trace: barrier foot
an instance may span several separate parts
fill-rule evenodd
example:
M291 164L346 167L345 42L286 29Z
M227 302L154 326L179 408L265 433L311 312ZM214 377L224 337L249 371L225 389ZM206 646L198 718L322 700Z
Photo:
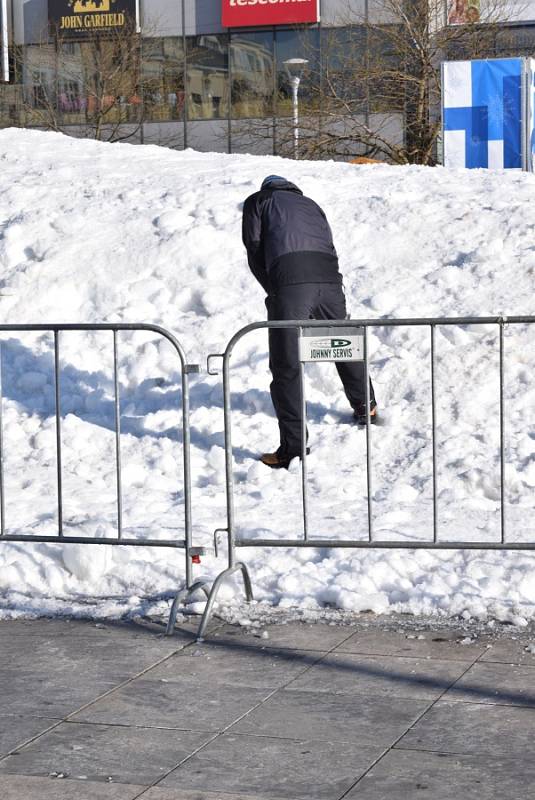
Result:
M205 581L196 581L189 587L187 587L178 591L175 597L171 608L167 625L165 635L169 636L173 634L179 605L186 600L192 594L199 590L203 590L208 599L209 597L209 593Z
M237 571L241 571L247 603L253 600L252 584L248 570L245 564L239 561L235 565L224 570L215 580L209 595L206 607L202 617L197 636L197 641L201 641L203 637L211 617L213 608L219 588L223 581Z

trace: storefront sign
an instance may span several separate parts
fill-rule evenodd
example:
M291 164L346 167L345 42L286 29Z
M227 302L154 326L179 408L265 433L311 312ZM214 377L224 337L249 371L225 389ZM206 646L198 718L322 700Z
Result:
M137 24L137 0L49 0L48 5L49 22L55 32L66 38L71 38L100 32L104 33L119 32Z
M314 23L319 21L319 0L222 0L222 24L226 27L266 26L305 23Z

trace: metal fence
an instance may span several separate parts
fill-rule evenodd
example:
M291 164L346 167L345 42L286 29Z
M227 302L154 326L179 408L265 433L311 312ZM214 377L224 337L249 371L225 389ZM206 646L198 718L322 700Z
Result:
M307 320L255 323L242 328L230 340L224 353L208 355L208 373L215 374L210 369L211 359L223 358L223 385L227 527L218 531L226 534L228 545L228 567L218 575L209 592L205 580L193 582L192 560L205 549L192 546L191 474L189 410L190 406L188 374L199 371L199 366L188 364L182 346L170 332L156 325L140 324L54 324L0 325L0 333L44 332L53 333L56 473L57 487L57 531L51 535L6 533L4 464L5 456L4 425L2 415L3 398L0 372L0 541L97 544L179 548L184 550L186 582L185 588L177 592L170 613L167 629L168 635L173 630L179 603L195 591L203 589L208 599L198 632L199 639L204 635L221 583L235 572L241 573L247 601L252 599L252 586L247 566L236 558L236 549L242 547L305 547L387 549L535 550L535 541L517 542L508 540L506 526L505 469L505 424L504 401L505 373L505 326L535 324L535 316L506 317L420 318L415 319L319 321ZM366 408L369 408L369 329L415 327L429 328L432 476L432 532L427 540L380 539L375 537L372 498L373 451L371 446L370 415L366 421L367 538L361 539L337 539L314 536L309 532L307 483L306 408L304 361L311 360L300 354L302 414L301 447L301 480L303 533L301 537L282 539L272 538L252 539L240 536L237 529L234 502L233 452L231 418L232 413L230 379L232 354L237 343L249 333L263 329L294 329L299 338L332 331L333 336L356 334L361 337L361 352L358 357L365 364ZM438 489L436 387L436 329L445 326L497 326L498 335L499 367L499 407L500 541L454 541L440 538L440 511L437 499ZM122 331L144 331L164 337L174 348L180 365L182 392L181 408L183 449L184 537L172 539L144 538L127 538L123 532L121 434L121 402L118 370L119 356L118 334ZM112 332L113 364L117 535L89 537L65 534L63 520L62 430L60 348L62 334L71 331ZM335 356L326 360L339 361Z
M221 582L237 571L243 576L246 600L252 599L251 581L246 565L236 559L236 549L242 547L296 547L412 549L515 550L535 550L535 542L511 542L506 537L505 485L504 366L505 362L504 339L505 325L535 324L535 317L529 316L509 317L415 318L416 319L320 321L307 320L262 322L249 325L238 331L230 340L223 354L214 354L208 357L208 372L212 358L223 358L224 431L225 437L226 490L227 527L217 532L225 532L228 543L228 567L218 575L212 587L198 633L201 639L209 621ZM234 489L230 378L232 353L237 343L247 334L260 329L295 328L300 338L305 331L317 329L323 332L328 328L335 332L353 330L362 334L362 359L365 365L366 406L369 410L369 360L368 331L374 328L408 327L425 327L429 329L430 349L432 481L432 503L433 511L432 534L428 540L400 540L378 539L374 537L372 502L372 454L369 413L366 423L367 539L338 540L311 536L309 532L307 490L306 404L303 361L300 360L302 408L301 471L303 522L303 534L301 538L283 539L250 539L240 536L237 530L234 503ZM436 396L436 354L435 337L437 328L444 326L490 326L497 326L499 355L499 430L500 454L500 541L450 541L439 538L440 517L437 499L438 486Z
M110 324L38 324L0 325L0 333L43 332L53 333L54 367L55 421L56 435L57 531L51 535L12 533L6 533L4 464L5 456L4 426L2 416L3 396L0 371L0 541L25 542L73 543L93 545L102 544L111 545L178 548L184 550L185 558L186 588L176 595L172 610L176 614L177 604L190 592L202 587L192 583L192 558L203 550L192 546L191 471L190 452L189 397L188 374L199 371L198 366L188 364L184 350L173 334L158 325L115 323ZM121 402L118 370L119 356L118 333L123 331L155 333L169 341L178 357L181 376L182 397L181 401L183 465L184 520L184 538L163 539L146 537L134 538L123 536L123 502L121 443ZM64 534L64 501L62 455L62 430L60 356L61 334L72 331L101 332L112 332L115 436L116 511L117 534L113 536L77 536Z

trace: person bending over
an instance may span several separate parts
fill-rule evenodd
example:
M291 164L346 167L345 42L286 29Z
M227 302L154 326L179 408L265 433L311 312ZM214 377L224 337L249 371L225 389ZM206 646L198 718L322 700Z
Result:
M298 187L281 176L271 175L263 180L260 190L249 196L243 205L242 235L251 271L267 293L266 304L269 320L343 320L347 318L345 297L331 230L324 212L317 203L305 196ZM297 330L280 328L269 330L269 363L272 376L270 391L280 430L280 445L275 452L263 454L259 459L271 468L287 468L294 457L301 455L302 414ZM356 421L360 424L366 424L365 369L364 362L335 363ZM377 421L377 407L373 386L370 379L370 421Z

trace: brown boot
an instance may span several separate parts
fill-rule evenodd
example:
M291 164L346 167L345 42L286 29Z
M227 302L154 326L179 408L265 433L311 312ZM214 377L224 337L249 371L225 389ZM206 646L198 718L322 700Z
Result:
M282 453L280 447L275 453L266 453L260 456L260 461L267 466L273 469L288 468L293 458L301 457L301 454L297 454L289 455ZM310 448L307 447L306 452L307 456L310 452Z

